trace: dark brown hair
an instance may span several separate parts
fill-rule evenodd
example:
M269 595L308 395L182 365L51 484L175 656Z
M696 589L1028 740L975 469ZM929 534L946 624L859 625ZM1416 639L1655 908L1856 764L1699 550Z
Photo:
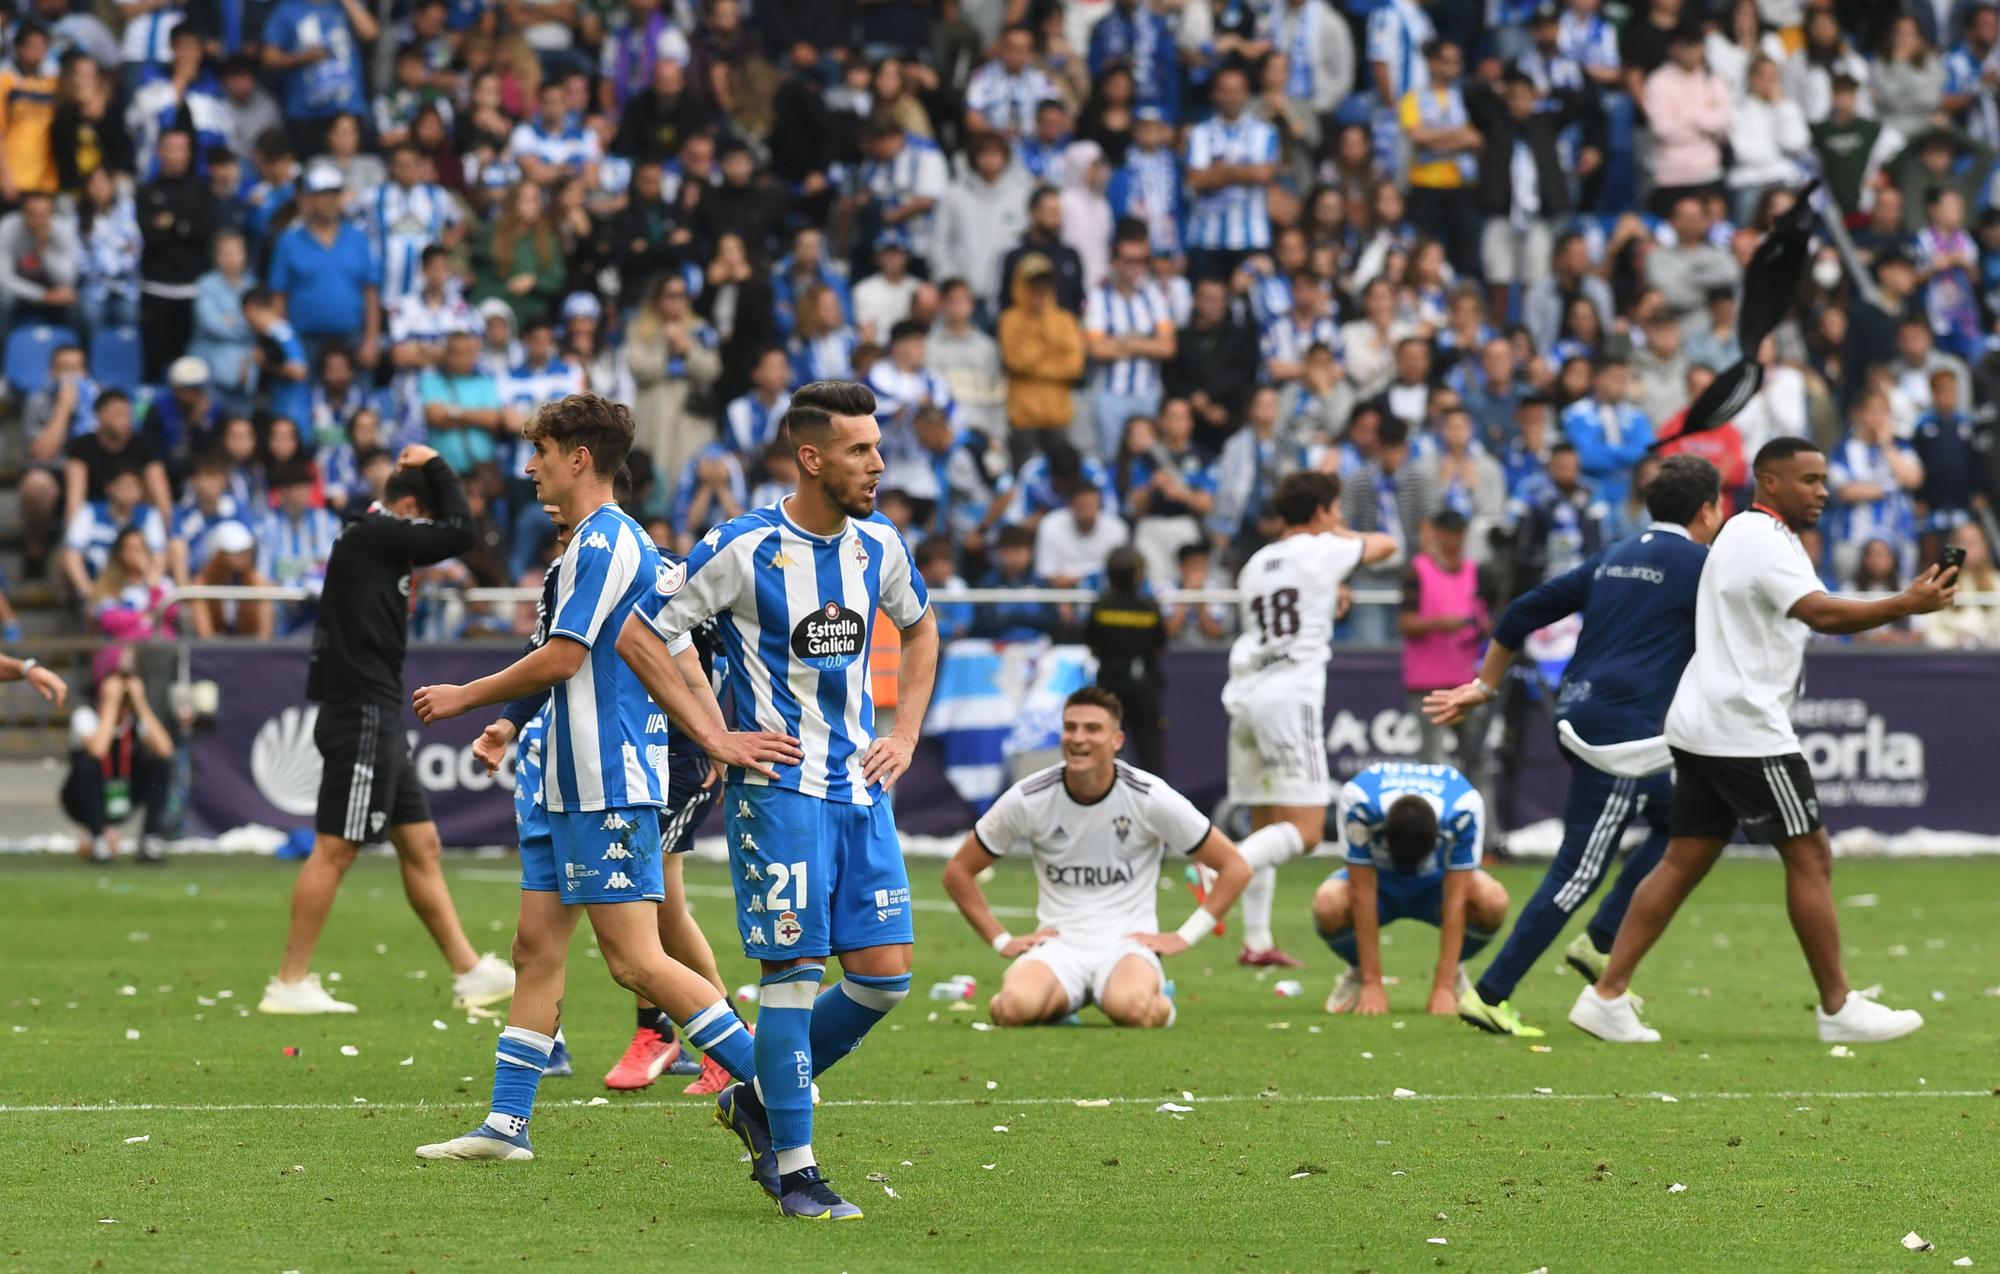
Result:
M619 472L631 450L634 438L634 423L627 407L599 395L588 392L570 395L545 405L523 431L523 437L533 445L545 438L565 453L587 447L591 456L594 471L601 477L611 478Z
M1123 708L1120 699L1112 692L1096 685L1085 685L1072 692L1065 701L1063 709L1079 706L1101 708L1109 714L1115 724L1122 723Z
M1273 503L1280 517L1287 526L1303 526L1310 523L1319 510L1337 504L1340 497L1340 480L1335 474L1312 471L1291 473L1281 480L1276 490Z
M865 385L850 381L824 380L810 383L793 392L789 407L782 419L782 429L790 434L794 447L809 445L823 446L830 437L833 416L857 417L874 415L878 403L872 391Z

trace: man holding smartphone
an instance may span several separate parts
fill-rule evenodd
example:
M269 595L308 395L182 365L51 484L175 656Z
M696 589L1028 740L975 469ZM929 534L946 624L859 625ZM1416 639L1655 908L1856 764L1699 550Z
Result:
M1822 1042L1882 1041L1909 1035L1924 1024L1918 1011L1889 1009L1850 989L1843 964L1831 886L1832 848L1790 714L1802 678L1805 648L1812 633L1853 634L1949 607L1955 601L1956 567L1932 566L1896 597L1865 601L1837 598L1826 593L1797 534L1816 525L1828 499L1826 458L1810 440L1786 436L1763 446L1754 462L1757 503L1727 523L1713 543L1696 595L1696 652L1684 671L1664 727L1677 775L1665 858L1637 889L1599 981L1581 992L1569 1018L1581 1030L1613 1043L1657 1043L1660 1033L1642 1024L1628 987L1637 965L1718 857L1739 824L1750 839L1774 844L1786 868L1788 912L1819 991L1818 1030Z

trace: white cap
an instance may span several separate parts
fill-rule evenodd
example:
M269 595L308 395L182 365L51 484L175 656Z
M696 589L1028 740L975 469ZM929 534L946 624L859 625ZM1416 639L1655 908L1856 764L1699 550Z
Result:
M210 529L208 536L208 546L211 553L235 553L253 550L256 542L250 530L242 523L233 519L220 522Z
M198 356L184 355L171 363L167 371L167 383L172 389L206 387L210 382L210 369L204 360Z
M328 162L315 162L308 167L302 179L302 186L306 193L324 193L341 191L345 185L344 175L338 167Z

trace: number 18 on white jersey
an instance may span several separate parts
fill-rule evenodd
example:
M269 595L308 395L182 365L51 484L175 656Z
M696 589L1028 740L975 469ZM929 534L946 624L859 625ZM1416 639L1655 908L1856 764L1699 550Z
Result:
M1361 563L1364 543L1361 538L1319 533L1287 536L1258 550L1241 569L1237 582L1241 596L1241 634L1231 648L1229 671L1232 679L1249 677L1280 664L1323 664L1329 659L1340 585Z

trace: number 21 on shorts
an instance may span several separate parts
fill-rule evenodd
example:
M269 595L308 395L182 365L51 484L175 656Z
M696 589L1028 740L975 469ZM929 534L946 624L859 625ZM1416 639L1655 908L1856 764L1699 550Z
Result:
M789 864L773 863L767 869L772 881L765 897L767 907L774 911L786 909L805 910L808 904L807 865L803 860Z

